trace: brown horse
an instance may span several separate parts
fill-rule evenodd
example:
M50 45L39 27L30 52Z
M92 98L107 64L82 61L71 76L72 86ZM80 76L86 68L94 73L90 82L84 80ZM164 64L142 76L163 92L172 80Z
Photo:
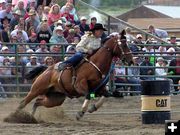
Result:
M40 74L41 75L37 74L33 77L37 76L33 83L29 92L25 98L21 102L18 109L22 109L30 102L35 98L38 97L35 102L33 108L33 115L37 107L39 106L52 107L61 105L64 101L66 97L74 98L75 97L86 96L89 94L89 90L97 87L108 73L110 69L113 57L118 57L122 59L124 57L128 62L132 62L132 55L126 43L126 39L123 39L125 35L121 35L121 41L114 37L108 39L100 49L86 61L80 65L77 69L73 70L72 68L66 69L60 72L56 68L55 70L55 65L48 67L45 71ZM91 107L88 111L91 113L97 110L103 103L105 98L106 90L104 84L97 92L101 97L98 102ZM78 112L76 118L79 120L84 114L88 110L89 99L87 98L84 102L81 112ZM71 75L75 73L76 75L76 79L73 79ZM38 73L42 70L38 70L37 73ZM75 82L72 84L73 80Z

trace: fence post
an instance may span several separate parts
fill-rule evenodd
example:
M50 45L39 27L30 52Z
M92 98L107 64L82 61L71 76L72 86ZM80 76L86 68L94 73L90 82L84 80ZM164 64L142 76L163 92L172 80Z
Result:
M15 73L16 77L16 93L17 91L16 96L19 97L20 95L19 91L20 93L19 86L19 82L18 69L18 60L19 62L18 53L17 44L15 44L15 56L16 70L16 75Z
M112 17L108 16L108 36L110 33L110 18Z

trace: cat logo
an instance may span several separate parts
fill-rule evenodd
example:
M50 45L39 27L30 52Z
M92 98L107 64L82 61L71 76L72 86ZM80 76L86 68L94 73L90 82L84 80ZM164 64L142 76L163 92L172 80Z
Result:
M156 99L156 107L167 107L167 99Z

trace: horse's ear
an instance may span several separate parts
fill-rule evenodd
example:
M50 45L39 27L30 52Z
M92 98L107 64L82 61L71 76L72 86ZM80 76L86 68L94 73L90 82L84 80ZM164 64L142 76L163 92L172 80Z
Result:
M126 35L125 37L126 33L127 32L123 29L121 33L120 32L121 38L119 39L126 39Z

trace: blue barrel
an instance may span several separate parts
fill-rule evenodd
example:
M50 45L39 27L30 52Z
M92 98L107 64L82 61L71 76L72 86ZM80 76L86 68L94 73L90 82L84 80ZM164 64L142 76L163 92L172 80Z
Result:
M141 102L142 122L144 124L164 124L165 122L165 120L170 120L171 116L170 110L171 112L170 99L170 82L167 80L148 80L146 81L142 81L141 84L142 88L141 97Z

